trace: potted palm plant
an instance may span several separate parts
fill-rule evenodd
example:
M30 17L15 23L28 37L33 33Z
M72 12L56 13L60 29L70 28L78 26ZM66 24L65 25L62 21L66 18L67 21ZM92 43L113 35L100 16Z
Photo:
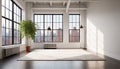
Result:
M28 40L31 38L34 39L35 38L36 28L34 23L30 20L22 20L20 23L20 31L23 39L24 36L26 39L26 52L30 52L31 48L30 48Z

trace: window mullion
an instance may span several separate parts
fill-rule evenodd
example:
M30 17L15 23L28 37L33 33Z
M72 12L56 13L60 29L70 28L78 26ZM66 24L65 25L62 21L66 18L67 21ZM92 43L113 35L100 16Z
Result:
M14 3L12 1L12 44L14 44Z
M45 15L43 15L43 42L45 42Z
M4 18L5 20L5 46L6 44L6 18ZM5 8L6 4L6 0L5 1L4 11L5 10L4 16L6 16L6 6Z
M20 20L22 20L22 9L20 9ZM20 33L20 43L22 42L21 35ZM20 32L20 30L18 31ZM20 24L19 25L20 27Z
M52 34L52 43L53 41L53 13L52 16L52 30L51 28Z

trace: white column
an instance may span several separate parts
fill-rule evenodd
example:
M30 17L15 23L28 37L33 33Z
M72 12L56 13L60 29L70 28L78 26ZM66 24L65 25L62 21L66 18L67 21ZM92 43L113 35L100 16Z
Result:
M26 3L26 11L25 9L26 14L24 15L26 15L26 19L31 20L32 18L32 8L31 10L32 6L32 3Z
M32 3L26 3L26 8L25 6L26 10L25 9L26 14L25 15L26 19L34 21L33 20L33 14L32 7ZM30 45L32 50L33 49L35 48L34 43L32 39L29 39L28 41L29 47ZM27 42L26 40L25 44Z
M2 25L1 27L2 23L1 19L2 21L2 19L1 15L2 17L1 13L2 14L1 10L2 6L1 8L1 1L3 0L0 0L0 60L2 57L2 48L1 50L2 42Z
M69 35L68 31L69 33L68 29L69 27L68 20L68 16L69 14L68 13L64 13L63 18L64 22L63 20L63 44L64 42L66 47L69 41Z

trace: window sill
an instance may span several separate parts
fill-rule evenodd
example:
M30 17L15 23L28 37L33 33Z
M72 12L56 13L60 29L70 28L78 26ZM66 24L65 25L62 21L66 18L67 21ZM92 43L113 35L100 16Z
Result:
M2 46L2 49L8 49L18 47L26 45L24 44L19 44L15 45L10 45Z

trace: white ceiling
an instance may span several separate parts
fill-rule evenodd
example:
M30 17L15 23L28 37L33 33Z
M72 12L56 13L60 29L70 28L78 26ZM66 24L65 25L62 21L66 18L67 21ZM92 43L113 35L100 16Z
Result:
M24 0L22 1L29 2L68 2L69 0ZM97 0L70 0L72 2L88 2L95 1Z
M43 6L47 5L49 5L48 9L49 8L53 8L54 3L55 4L59 4L57 5L61 4L61 5L66 7L62 8L66 10L67 13L69 10L71 5L74 6L72 4L78 5L78 6L83 3L89 2L97 1L99 0L23 0L24 2L28 2L34 4L32 5L40 4L38 5L43 5L42 7L44 8ZM79 6L80 9L84 9L85 8L86 10L86 7L80 8ZM32 9L36 9L35 7ZM40 9L40 8L36 8L38 9ZM83 4L83 5L84 5L85 4ZM77 7L76 6L76 8L77 8ZM58 9L58 8L57 7L57 9ZM74 9L75 9L75 8L74 7Z

